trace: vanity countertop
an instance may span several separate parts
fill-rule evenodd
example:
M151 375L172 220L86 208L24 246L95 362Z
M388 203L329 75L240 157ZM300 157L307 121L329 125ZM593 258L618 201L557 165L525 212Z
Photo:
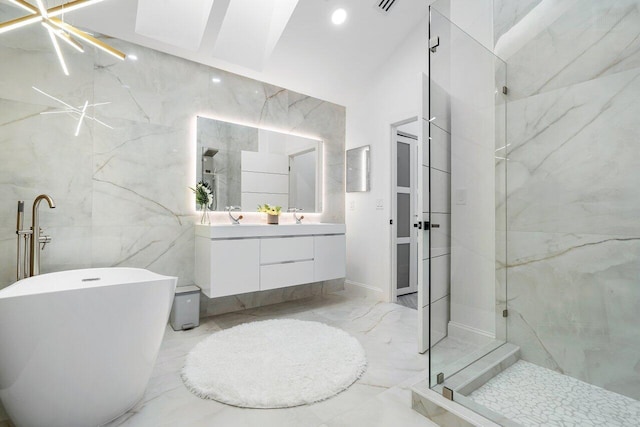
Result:
M213 239L263 237L316 235L345 234L346 230L346 224L321 223L283 224L275 225L243 223L238 225L224 224L213 224L209 225L195 224L195 235Z

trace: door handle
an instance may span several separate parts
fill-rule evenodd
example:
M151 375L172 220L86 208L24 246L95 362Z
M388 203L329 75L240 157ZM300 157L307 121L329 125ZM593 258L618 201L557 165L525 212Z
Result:
M422 222L418 221L420 222L416 223L413 224L414 228L422 229Z
M431 228L440 228L440 224L431 224Z

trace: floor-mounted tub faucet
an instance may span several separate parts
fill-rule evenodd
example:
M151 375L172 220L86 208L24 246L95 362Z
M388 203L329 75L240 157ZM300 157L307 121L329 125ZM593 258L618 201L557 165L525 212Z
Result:
M43 244L42 248L51 241L51 236L41 235L41 230L39 226L39 210L38 212L39 205L42 200L46 200L50 208L55 208L55 202L49 195L41 194L34 200L32 210L32 233L30 245L30 277L39 274L40 266L40 249L41 251L40 243Z
M241 209L241 207L237 206L227 206L226 209L228 212L229 217L233 225L238 225L240 224L240 220L243 219L243 215L239 215L237 218L232 215L230 211L236 211Z

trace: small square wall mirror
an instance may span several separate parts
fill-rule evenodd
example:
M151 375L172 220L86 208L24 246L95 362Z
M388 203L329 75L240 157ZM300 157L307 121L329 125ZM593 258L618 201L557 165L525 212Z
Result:
M370 190L370 146L365 146L352 149L346 151L346 192L366 192Z

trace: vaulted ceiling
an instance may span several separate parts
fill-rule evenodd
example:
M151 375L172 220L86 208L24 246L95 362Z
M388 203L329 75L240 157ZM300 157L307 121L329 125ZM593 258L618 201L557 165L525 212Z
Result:
M344 105L364 92L376 70L393 52L409 33L428 13L428 0L396 0L388 12L380 11L379 0L107 0L68 15L65 19L74 25L198 62L280 86ZM346 22L339 27L331 23L331 13L338 8L343 8L349 13ZM50 0L49 5L60 1Z

